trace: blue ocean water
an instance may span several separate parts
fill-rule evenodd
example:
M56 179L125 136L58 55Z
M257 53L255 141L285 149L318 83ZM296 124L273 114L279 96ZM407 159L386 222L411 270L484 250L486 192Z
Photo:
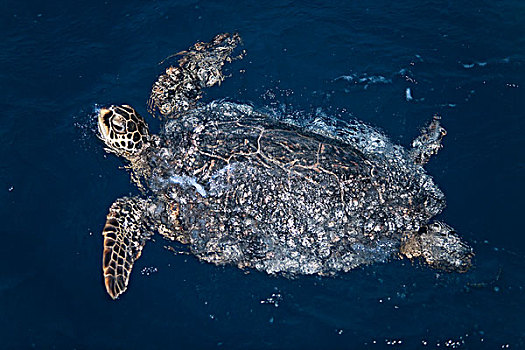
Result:
M3 0L0 4L0 104L0 203L1 207L0 282L0 348L113 349L152 348L344 349L367 348L525 348L525 240L522 220L525 194L524 122L525 98L525 2L518 0L488 1L287 1L271 2L133 1L45 2ZM201 263L191 256L170 254L161 238L148 244L134 268L130 289L118 301L111 301L104 290L101 272L102 230L108 206L119 196L137 193L120 159L105 154L95 132L93 113L97 106L112 103L130 103L144 116L150 87L164 67L158 62L196 42L226 31L239 31L248 55L227 68L232 76L221 85L208 91L204 100L221 98L279 109L284 113L322 113L363 120L382 129L396 142L406 146L433 114L438 113L448 131L443 150L426 167L448 197L448 207L439 217L454 227L476 250L473 270L465 274L445 274L405 260L373 265L334 277L282 277ZM147 119L154 130L158 125L151 117Z

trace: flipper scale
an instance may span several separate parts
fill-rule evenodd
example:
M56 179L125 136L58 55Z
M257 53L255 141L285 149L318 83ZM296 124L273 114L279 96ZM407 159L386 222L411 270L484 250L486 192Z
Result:
M119 199L112 204L107 215L106 224L103 230L104 243L103 258L103 273L106 289L110 296L115 299L126 290L132 268L134 263L140 256L142 250L149 235L145 229L143 216L146 200L135 197L125 197Z

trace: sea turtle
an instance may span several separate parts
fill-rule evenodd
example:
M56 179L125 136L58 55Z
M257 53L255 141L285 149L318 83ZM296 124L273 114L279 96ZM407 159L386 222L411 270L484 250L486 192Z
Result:
M144 196L121 197L111 205L104 230L103 272L107 293L115 299L126 290L133 264L140 256L143 247L154 233L187 245L190 252L202 260L217 264L232 264L244 268L252 268L270 273L328 275L392 257L421 258L432 267L449 271L464 272L470 268L473 251L450 226L440 222L428 222L445 207L445 197L422 167L440 148L445 131L436 116L413 142L410 151L393 144L380 132L358 121L346 122L325 117L293 118L258 111L251 106L224 101L198 102L203 88L221 83L224 78L222 66L233 59L233 51L240 41L238 34L220 34L208 43L198 43L182 53L177 66L168 68L153 85L148 109L165 121L158 135L151 135L143 118L129 105L114 105L100 109L98 116L99 137L106 143L106 150L126 158L129 162L133 180L139 185Z

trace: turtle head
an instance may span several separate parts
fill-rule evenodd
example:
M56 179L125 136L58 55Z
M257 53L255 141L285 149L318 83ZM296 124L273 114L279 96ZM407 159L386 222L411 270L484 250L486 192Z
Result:
M436 221L430 224L422 226L418 231L408 233L403 238L400 250L401 254L409 258L421 257L431 267L447 271L456 272L467 272L472 265L473 249L461 239L454 229L444 223Z
M129 159L133 158L141 152L147 143L149 138L148 127L144 120L131 106L127 105L117 106L113 105L109 107L101 109L98 116L98 123L99 137L107 146L106 150Z

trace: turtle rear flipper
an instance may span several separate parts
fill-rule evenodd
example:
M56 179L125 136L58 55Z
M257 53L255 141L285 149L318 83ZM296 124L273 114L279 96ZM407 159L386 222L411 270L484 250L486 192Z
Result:
M410 156L416 164L423 165L428 162L432 155L437 154L442 147L441 140L447 133L445 129L440 124L440 116L434 116L433 119L428 126L422 129L420 135L412 141L412 150L410 150Z
M103 263L103 273L107 292L114 300L126 290L133 265L136 260L140 257L143 247L150 236L146 231L143 218L147 201L137 197L124 197L116 200L110 208L103 231L104 240Z
M225 77L222 72L223 65L235 59L232 55L233 51L241 41L240 36L236 34L223 33L216 36L209 43L199 42L194 45L187 51L183 51L177 54L182 56L178 62L179 66L166 68L165 74L160 75L152 88L148 104L151 113L155 115L156 111L160 112L161 116L166 116L193 108L197 100L201 98L203 88L222 83Z
M411 259L421 257L429 265L434 268L452 272L465 272L469 270L472 265L473 249L465 243L451 227L441 222L435 222L423 226L417 231L409 232L403 237L400 249L401 255Z

